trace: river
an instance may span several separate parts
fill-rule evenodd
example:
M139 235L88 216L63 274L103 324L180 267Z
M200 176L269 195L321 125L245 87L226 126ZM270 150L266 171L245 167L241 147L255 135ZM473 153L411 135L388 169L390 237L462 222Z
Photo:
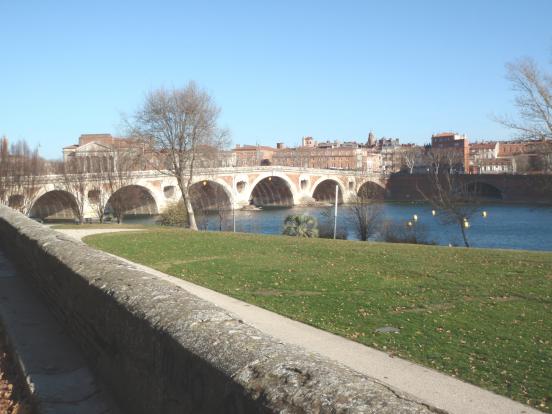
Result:
M543 206L495 204L480 205L479 212L470 218L470 226L466 231L471 247L482 247L508 249L544 250L552 251L552 206ZM426 240L442 245L451 245L464 246L458 225L443 225L437 216L432 216L431 208L427 204L383 203L381 221L390 221L404 226L410 220L424 235ZM257 211L235 211L236 231L269 234L281 234L285 217L291 214L306 214L315 216L321 224L333 229L333 207L293 207L293 208L261 210ZM338 206L338 231L345 233L349 240L358 239L347 206ZM199 225L210 230L218 230L220 226L220 218L214 214L199 220ZM227 212L223 220L222 226L225 231L233 231L233 219L232 212ZM126 218L125 223L154 223L154 217ZM418 216L417 223L412 220L413 214ZM381 239L381 235L376 235L373 239ZM483 217L482 211L486 211L486 217Z

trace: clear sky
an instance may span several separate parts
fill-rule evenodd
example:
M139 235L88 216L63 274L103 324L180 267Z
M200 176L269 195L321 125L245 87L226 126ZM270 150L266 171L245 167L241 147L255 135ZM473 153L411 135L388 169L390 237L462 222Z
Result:
M398 137L403 142L427 143L432 133L451 130L468 134L471 140L510 138L510 133L490 119L493 114L515 113L513 94L505 77L505 63L530 55L550 71L552 58L552 0L326 1L150 1L52 1L0 0L0 132L12 140L24 138L48 158L60 158L62 147L76 142L80 133L121 133L121 113L131 114L143 100L146 91L160 87L182 87L191 79L209 91L222 109L220 123L231 130L233 143L272 145L278 141L296 145L305 134L318 139L365 140L371 129L377 136Z

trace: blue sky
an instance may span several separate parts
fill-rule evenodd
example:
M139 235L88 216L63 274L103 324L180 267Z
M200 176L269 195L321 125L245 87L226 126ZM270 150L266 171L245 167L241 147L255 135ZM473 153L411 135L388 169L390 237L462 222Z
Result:
M209 91L222 109L220 125L231 130L233 143L273 145L278 140L294 146L306 134L318 139L364 140L371 129L378 136L398 137L404 142L427 143L432 133L449 130L468 134L471 140L510 138L510 133L490 119L493 114L515 113L513 94L505 77L505 63L530 55L549 71L552 66L552 0L408 1L204 1L107 2L15 1L0 0L0 132L12 140L25 139L33 145L40 144L41 153L48 158L60 158L62 147L76 142L80 133L121 133L121 113L131 114L143 100L146 91L160 87L181 87L193 79Z

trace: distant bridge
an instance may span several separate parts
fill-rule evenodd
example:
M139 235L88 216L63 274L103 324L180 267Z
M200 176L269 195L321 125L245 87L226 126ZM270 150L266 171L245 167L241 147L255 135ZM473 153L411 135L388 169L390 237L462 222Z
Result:
M338 186L338 203L350 203L355 197L385 199L400 201L414 201L422 199L418 189L422 189L426 194L431 191L427 175L400 175L385 176L381 174L349 170L312 169L295 167L273 166L207 169L197 171L190 192L194 211L203 211L239 209L249 205L261 207L287 207L310 204L314 202L334 203L336 186ZM175 177L155 171L138 171L133 174L129 184L119 189L104 203L109 207L115 198L123 202L125 215L155 215L164 210L169 204L179 201L181 197ZM510 175L481 175L462 175L477 195L486 200L512 202L552 202L552 176ZM29 216L44 219L76 219L76 196L61 188L62 176L51 175L40 178L40 185L32 200ZM94 192L101 188L101 183L96 181L91 173L84 203L84 219L97 218L97 212L90 200ZM12 199L17 200L17 194Z
M383 175L358 171L319 169L309 169L294 167L272 166L258 166L260 167L225 168L198 170L190 190L193 205L196 210L238 209L248 205L253 205L261 207L305 205L314 202L334 202L337 184L339 191L339 203L348 203L357 195L383 198L386 190L386 179ZM125 210L127 215L158 214L169 204L178 201L181 197L175 177L155 171L140 171L134 173L130 184L118 190L111 198L116 196L120 200L126 200ZM61 176L50 175L42 178L40 187L32 200L29 216L44 219L68 219L75 218L75 196L60 188ZM95 183L92 173L88 186L84 207L84 218L96 218L97 214L90 199L101 183ZM112 203L110 198L105 205Z

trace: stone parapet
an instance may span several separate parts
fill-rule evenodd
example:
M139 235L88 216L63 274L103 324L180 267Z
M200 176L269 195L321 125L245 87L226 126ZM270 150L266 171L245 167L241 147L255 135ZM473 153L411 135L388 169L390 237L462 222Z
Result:
M307 413L425 413L434 412L431 408L352 370L320 356L278 341L241 321L236 317L178 287L136 269L122 261L45 227L6 207L0 205L0 243L10 257L21 265L32 284L46 300L52 312L71 334L96 372L108 387L122 408L129 413Z

